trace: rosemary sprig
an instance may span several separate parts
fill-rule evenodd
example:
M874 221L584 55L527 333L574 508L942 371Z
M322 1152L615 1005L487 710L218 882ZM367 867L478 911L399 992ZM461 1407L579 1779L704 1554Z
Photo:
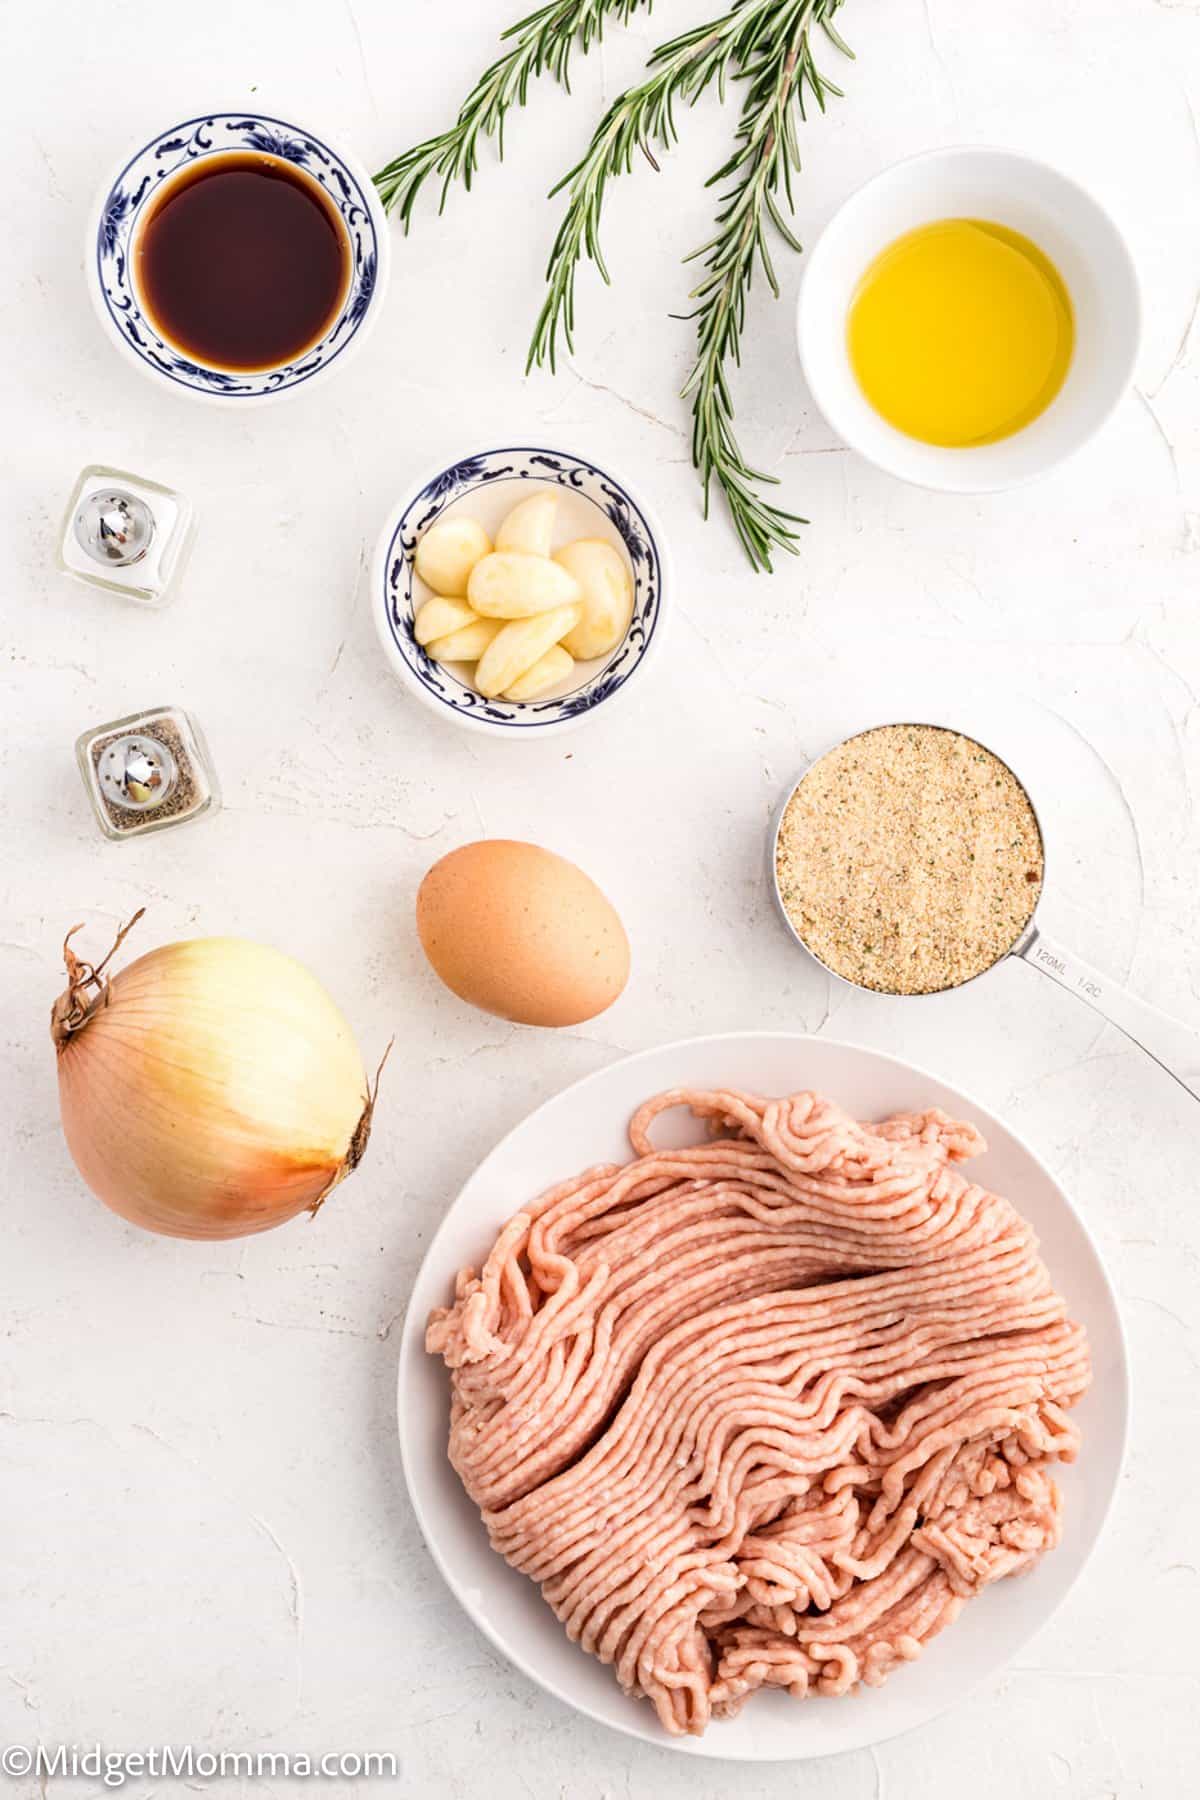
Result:
M715 236L694 254L706 270L693 295L698 355L682 391L692 402L692 457L703 486L705 517L714 481L724 494L738 536L754 568L770 570L773 549L796 550L801 518L771 503L757 489L777 479L747 463L734 436L728 365L738 363L748 295L757 262L776 296L779 290L768 247L768 222L794 250L801 247L782 216L781 197L792 207L791 174L801 168L795 122L805 118L805 92L823 111L827 95L841 92L817 71L810 36L818 25L838 49L851 56L832 24L844 0L728 0L726 12L660 46L650 58L646 78L617 98L603 117L581 161L551 191L567 193L567 205L548 263L546 297L535 326L526 368L555 363L560 330L569 350L573 344L576 271L585 256L609 282L598 235L608 180L629 170L638 149L656 166L652 146L669 149L676 140L675 107L680 100L692 104L715 81L723 100L730 75L746 84L733 153L708 184L733 183L718 201ZM647 0L551 0L503 33L504 53L484 72L465 101L453 127L403 153L374 177L386 208L397 212L407 231L418 192L433 174L442 180L441 207L455 180L469 188L478 164L480 138L495 138L502 157L504 122L510 107L524 105L530 80L547 71L569 91L570 58L598 41L608 18L623 23Z
M601 37L606 17L625 24L633 12L652 0L552 0L503 32L501 42L512 45L483 73L469 94L453 127L412 147L381 170L374 179L386 210L396 210L406 232L410 226L414 203L427 178L435 174L443 178L439 212L443 209L450 186L459 179L468 190L478 165L479 139L495 137L502 158L505 117L512 104L525 105L529 81L547 70L569 91L569 63L576 47L584 54Z
M554 370L560 328L568 350L573 350L575 275L584 256L594 263L607 284L610 279L599 244L599 224L609 179L631 170L635 152L642 151L653 164L652 143L668 150L678 138L673 110L680 99L693 103L715 79L723 98L728 69L752 51L755 31L780 6L780 0L735 0L730 11L660 46L650 58L647 79L618 96L601 120L582 159L551 190L551 196L566 190L567 206L547 266L547 295L536 323L526 368L548 364Z
M845 55L853 55L834 30L832 20L843 0L786 0L759 24L751 53L741 55L742 75L747 83L733 156L710 178L709 186L732 180L733 185L720 199L714 237L687 259L703 258L706 273L690 297L696 301L697 358L681 393L693 399L692 458L702 482L706 518L713 479L721 486L736 532L753 567L770 572L772 549L798 550L796 527L808 521L773 504L755 490L758 483L777 484L778 478L747 464L734 435L727 365L739 364L747 298L757 260L775 298L780 292L767 241L768 220L793 251L803 248L780 213L780 189L792 210L791 172L801 169L795 122L805 118L805 89L822 112L827 96L842 93L816 68L809 36L817 24Z
M705 516L714 479L725 495L737 534L754 568L770 570L772 548L796 549L799 517L771 504L755 491L755 484L777 479L748 465L734 438L727 366L739 360L746 299L757 258L775 294L779 291L765 238L768 219L795 250L800 248L779 210L780 188L791 206L791 171L800 168L795 116L804 117L805 88L823 110L826 95L840 92L817 72L810 44L810 28L819 24L842 51L851 54L831 26L842 0L736 0L729 12L661 46L652 56L646 80L617 97L598 127L584 156L551 192L567 191L567 207L547 265L547 295L535 326L526 367L555 363L559 330L569 350L573 348L575 275L585 255L609 281L599 241L599 224L609 179L629 170L639 148L652 160L651 143L669 148L677 137L673 108L680 99L692 104L715 79L723 98L729 72L748 81L734 153L711 180L718 183L735 177L734 188L721 200L715 237L694 254L704 258L707 273L691 297L697 301L698 355L683 391L693 399L693 460L703 483Z

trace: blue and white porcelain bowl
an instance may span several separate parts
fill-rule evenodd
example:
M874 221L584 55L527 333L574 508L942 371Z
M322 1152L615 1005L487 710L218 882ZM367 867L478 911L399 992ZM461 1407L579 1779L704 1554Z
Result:
M99 317L115 344L145 373L192 397L246 406L294 393L342 368L360 348L380 312L389 268L389 233L385 213L372 182L356 160L307 129L266 114L241 110L205 114L173 125L126 158L102 188L89 223L84 254L88 283ZM157 193L176 171L205 159L249 149L294 164L326 191L345 225L351 252L351 275L343 306L324 337L295 362L261 371L230 371L203 366L163 339L143 309L134 274L136 238Z
M372 613L387 662L415 696L442 716L469 729L509 739L535 739L579 725L628 692L662 645L664 597L671 583L663 535L647 505L628 485L585 457L556 449L518 444L484 451L431 472L391 514L379 539L371 579ZM557 487L562 498L560 542L583 536L605 537L626 555L634 578L634 606L630 627L620 644L605 658L577 666L565 691L529 703L484 698L469 685L465 667L435 663L415 640L413 620L424 595L413 563L420 536L443 514L460 509L479 520L492 537L503 516L535 487Z

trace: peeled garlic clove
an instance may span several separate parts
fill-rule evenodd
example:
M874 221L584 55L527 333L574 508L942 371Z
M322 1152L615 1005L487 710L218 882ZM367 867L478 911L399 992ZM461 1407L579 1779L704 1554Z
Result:
M548 651L508 688L504 692L503 698L512 701L525 702L536 698L563 682L570 674L574 666L574 658L560 645L556 645Z
M458 631L477 622L478 616L465 601L436 595L418 609L414 621L414 634L417 644L424 646L436 639Z
M602 539L579 539L565 546L555 554L554 562L577 580L582 595L583 615L581 622L563 641L565 649L576 659L587 660L606 655L618 645L629 628L633 612L634 594L632 575L626 562L612 544Z
M439 663L459 661L474 662L482 656L502 628L502 621L478 618L473 623L434 640L426 646L427 655Z
M582 616L582 605L573 604L554 608L533 617L515 620L502 626L480 659L473 684L484 697L493 698L506 692L562 638L578 624Z
M469 602L477 613L486 617L509 619L524 618L579 601L582 596L578 584L568 569L549 559L517 552L493 552L480 560L471 571L468 587Z
M529 496L510 511L496 535L495 548L497 552L511 551L548 558L551 553L553 530L558 501L556 493L542 490Z
M472 569L491 549L491 543L481 525L470 517L456 515L440 519L430 526L418 542L415 558L416 573L437 595L452 598L465 598Z

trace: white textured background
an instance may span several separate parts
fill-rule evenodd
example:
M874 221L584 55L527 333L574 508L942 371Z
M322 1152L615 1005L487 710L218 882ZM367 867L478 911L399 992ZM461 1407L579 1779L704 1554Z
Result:
M659 177L644 167L613 190L605 241L615 289L581 279L578 355L557 379L520 377L556 211L540 198L653 43L706 14L697 0L665 0L578 69L574 102L546 89L511 130L508 160L398 245L385 321L345 378L275 411L205 411L141 380L102 339L83 289L80 236L97 180L122 150L183 115L252 101L310 121L373 165L447 120L521 0L209 0L195 6L6 3L1 315L6 485L0 676L0 1158L0 1739L399 1752L405 1796L783 1800L958 1800L958 1795L1175 1800L1199 1754L1195 1103L1066 994L1014 963L964 992L913 1006L829 989L773 923L760 870L767 814L800 757L930 685L968 726L984 705L1038 751L1053 862L1045 921L1151 998L1200 1023L1199 417L1200 9L1192 0L850 0L840 21L860 60L832 70L848 98L806 129L799 231L809 240L848 190L899 155L956 139L1007 143L1056 160L1093 187L1130 232L1149 301L1138 387L1099 441L1051 480L1020 494L959 501L897 486L838 448L806 402L791 348L797 262L780 254L784 301L756 295L737 397L744 442L812 521L800 558L769 580L750 576L723 521L701 528L678 391L689 357L680 256L708 234L701 178L723 158L731 119L706 99ZM1017 1665L960 1711L910 1738L804 1771L681 1762L581 1722L503 1665L451 1604L418 1539L402 1489L393 1429L395 1330L428 1232L475 1161L525 1110L622 1051L702 1030L769 1025L821 1029L924 1060L1004 1113L1067 1183L1109 1258L1124 1305L1136 1380L1133 1449L1113 1525L1083 1584ZM398 1033L370 1159L319 1218L240 1245L201 1247L139 1236L87 1196L60 1140L47 1018L63 929L86 918L92 946L142 902L141 946L200 931L268 937L312 965L349 1013L369 1057ZM579 450L644 484L667 522L678 574L670 652L638 698L568 739L509 747L466 739L403 699L376 652L362 574L376 530L411 467L518 433ZM622 910L636 951L631 987L611 1013L576 1033L509 1030L454 1003L424 968L410 922L415 883L437 854L480 833L534 837L584 864ZM52 539L78 467L95 459L142 471L192 495L202 535L174 607L152 616L56 577ZM82 727L164 700L192 707L211 738L228 804L216 822L120 847L96 834L71 756Z

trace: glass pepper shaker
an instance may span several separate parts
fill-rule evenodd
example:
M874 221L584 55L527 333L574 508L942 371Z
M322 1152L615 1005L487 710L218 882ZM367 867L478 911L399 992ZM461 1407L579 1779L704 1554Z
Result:
M98 465L88 465L80 475L64 515L56 552L56 564L62 573L147 606L161 606L171 598L190 553L195 523L192 504L182 495L149 479Z
M81 735L76 744L77 761L100 829L111 839L122 840L179 824L219 810L220 800L210 755L199 727L184 710L172 707L158 707L93 728Z

